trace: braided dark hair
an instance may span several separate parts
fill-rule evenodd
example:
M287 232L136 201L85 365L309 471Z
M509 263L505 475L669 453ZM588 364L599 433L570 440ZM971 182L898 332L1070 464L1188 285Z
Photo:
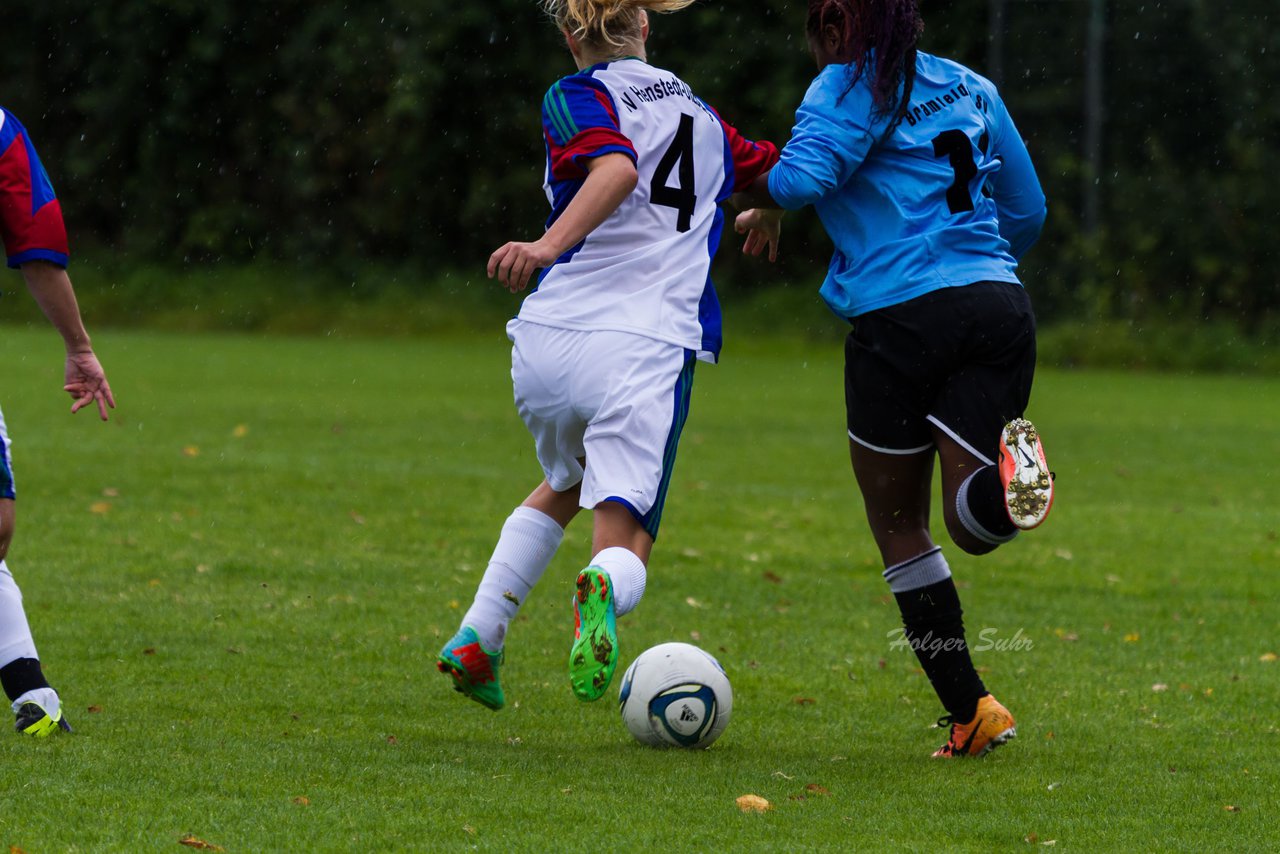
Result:
M923 24L917 0L809 0L806 30L811 41L820 44L826 27L834 27L839 34L841 47L850 53L853 71L846 93L866 74L872 92L875 116L891 118L885 136L893 132L908 108L915 75L916 46L923 31Z

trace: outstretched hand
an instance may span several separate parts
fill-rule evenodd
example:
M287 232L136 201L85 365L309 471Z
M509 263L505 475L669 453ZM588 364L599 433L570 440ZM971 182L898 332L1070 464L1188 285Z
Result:
M783 211L755 208L741 212L735 219L735 229L738 233L747 235L743 247L743 253L754 257L758 256L768 247L768 258L770 262L776 262L777 258L782 216Z
M115 401L103 369L94 353L90 351L86 352L68 353L66 361L64 390L70 394L74 401L71 408L72 414L96 402L101 421L108 421L108 406L115 409Z

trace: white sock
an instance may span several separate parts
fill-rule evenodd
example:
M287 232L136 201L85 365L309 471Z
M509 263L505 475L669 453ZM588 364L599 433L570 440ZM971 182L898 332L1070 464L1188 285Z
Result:
M462 620L462 625L474 628L483 647L494 654L503 647L508 626L532 589L541 578L563 538L564 531L551 517L533 508L521 506L516 508L504 523L500 537L479 586L473 603Z
M22 604L22 595L5 562L0 560L0 666L21 658L39 659Z
M621 616L633 610L639 603L645 591L647 575L645 564L636 554L623 547L609 547L600 552L591 560L591 566L606 570L613 586L615 616Z
M54 689L46 687L31 690L26 692L17 698L11 705L13 713L17 714L21 706L29 702L33 702L40 706L52 719L57 719L60 708L60 698Z

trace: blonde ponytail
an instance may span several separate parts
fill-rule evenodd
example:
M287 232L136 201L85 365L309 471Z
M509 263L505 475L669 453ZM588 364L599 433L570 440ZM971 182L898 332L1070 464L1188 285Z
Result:
M543 7L559 28L568 32L580 41L590 44L620 47L640 37L640 10L662 13L676 12L691 5L697 0L542 0Z

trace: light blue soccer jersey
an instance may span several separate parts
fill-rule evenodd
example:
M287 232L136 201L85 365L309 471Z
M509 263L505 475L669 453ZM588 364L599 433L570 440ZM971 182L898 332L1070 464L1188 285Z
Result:
M912 299L934 290L984 281L1017 282L1017 259L1035 242L1045 218L1045 198L1024 144L994 84L958 63L920 52L907 115L886 139L887 118L872 118L872 94L865 74L850 90L851 65L828 65L813 82L800 105L791 138L769 176L769 193L786 210L813 204L836 248L820 295L837 315L847 318Z

